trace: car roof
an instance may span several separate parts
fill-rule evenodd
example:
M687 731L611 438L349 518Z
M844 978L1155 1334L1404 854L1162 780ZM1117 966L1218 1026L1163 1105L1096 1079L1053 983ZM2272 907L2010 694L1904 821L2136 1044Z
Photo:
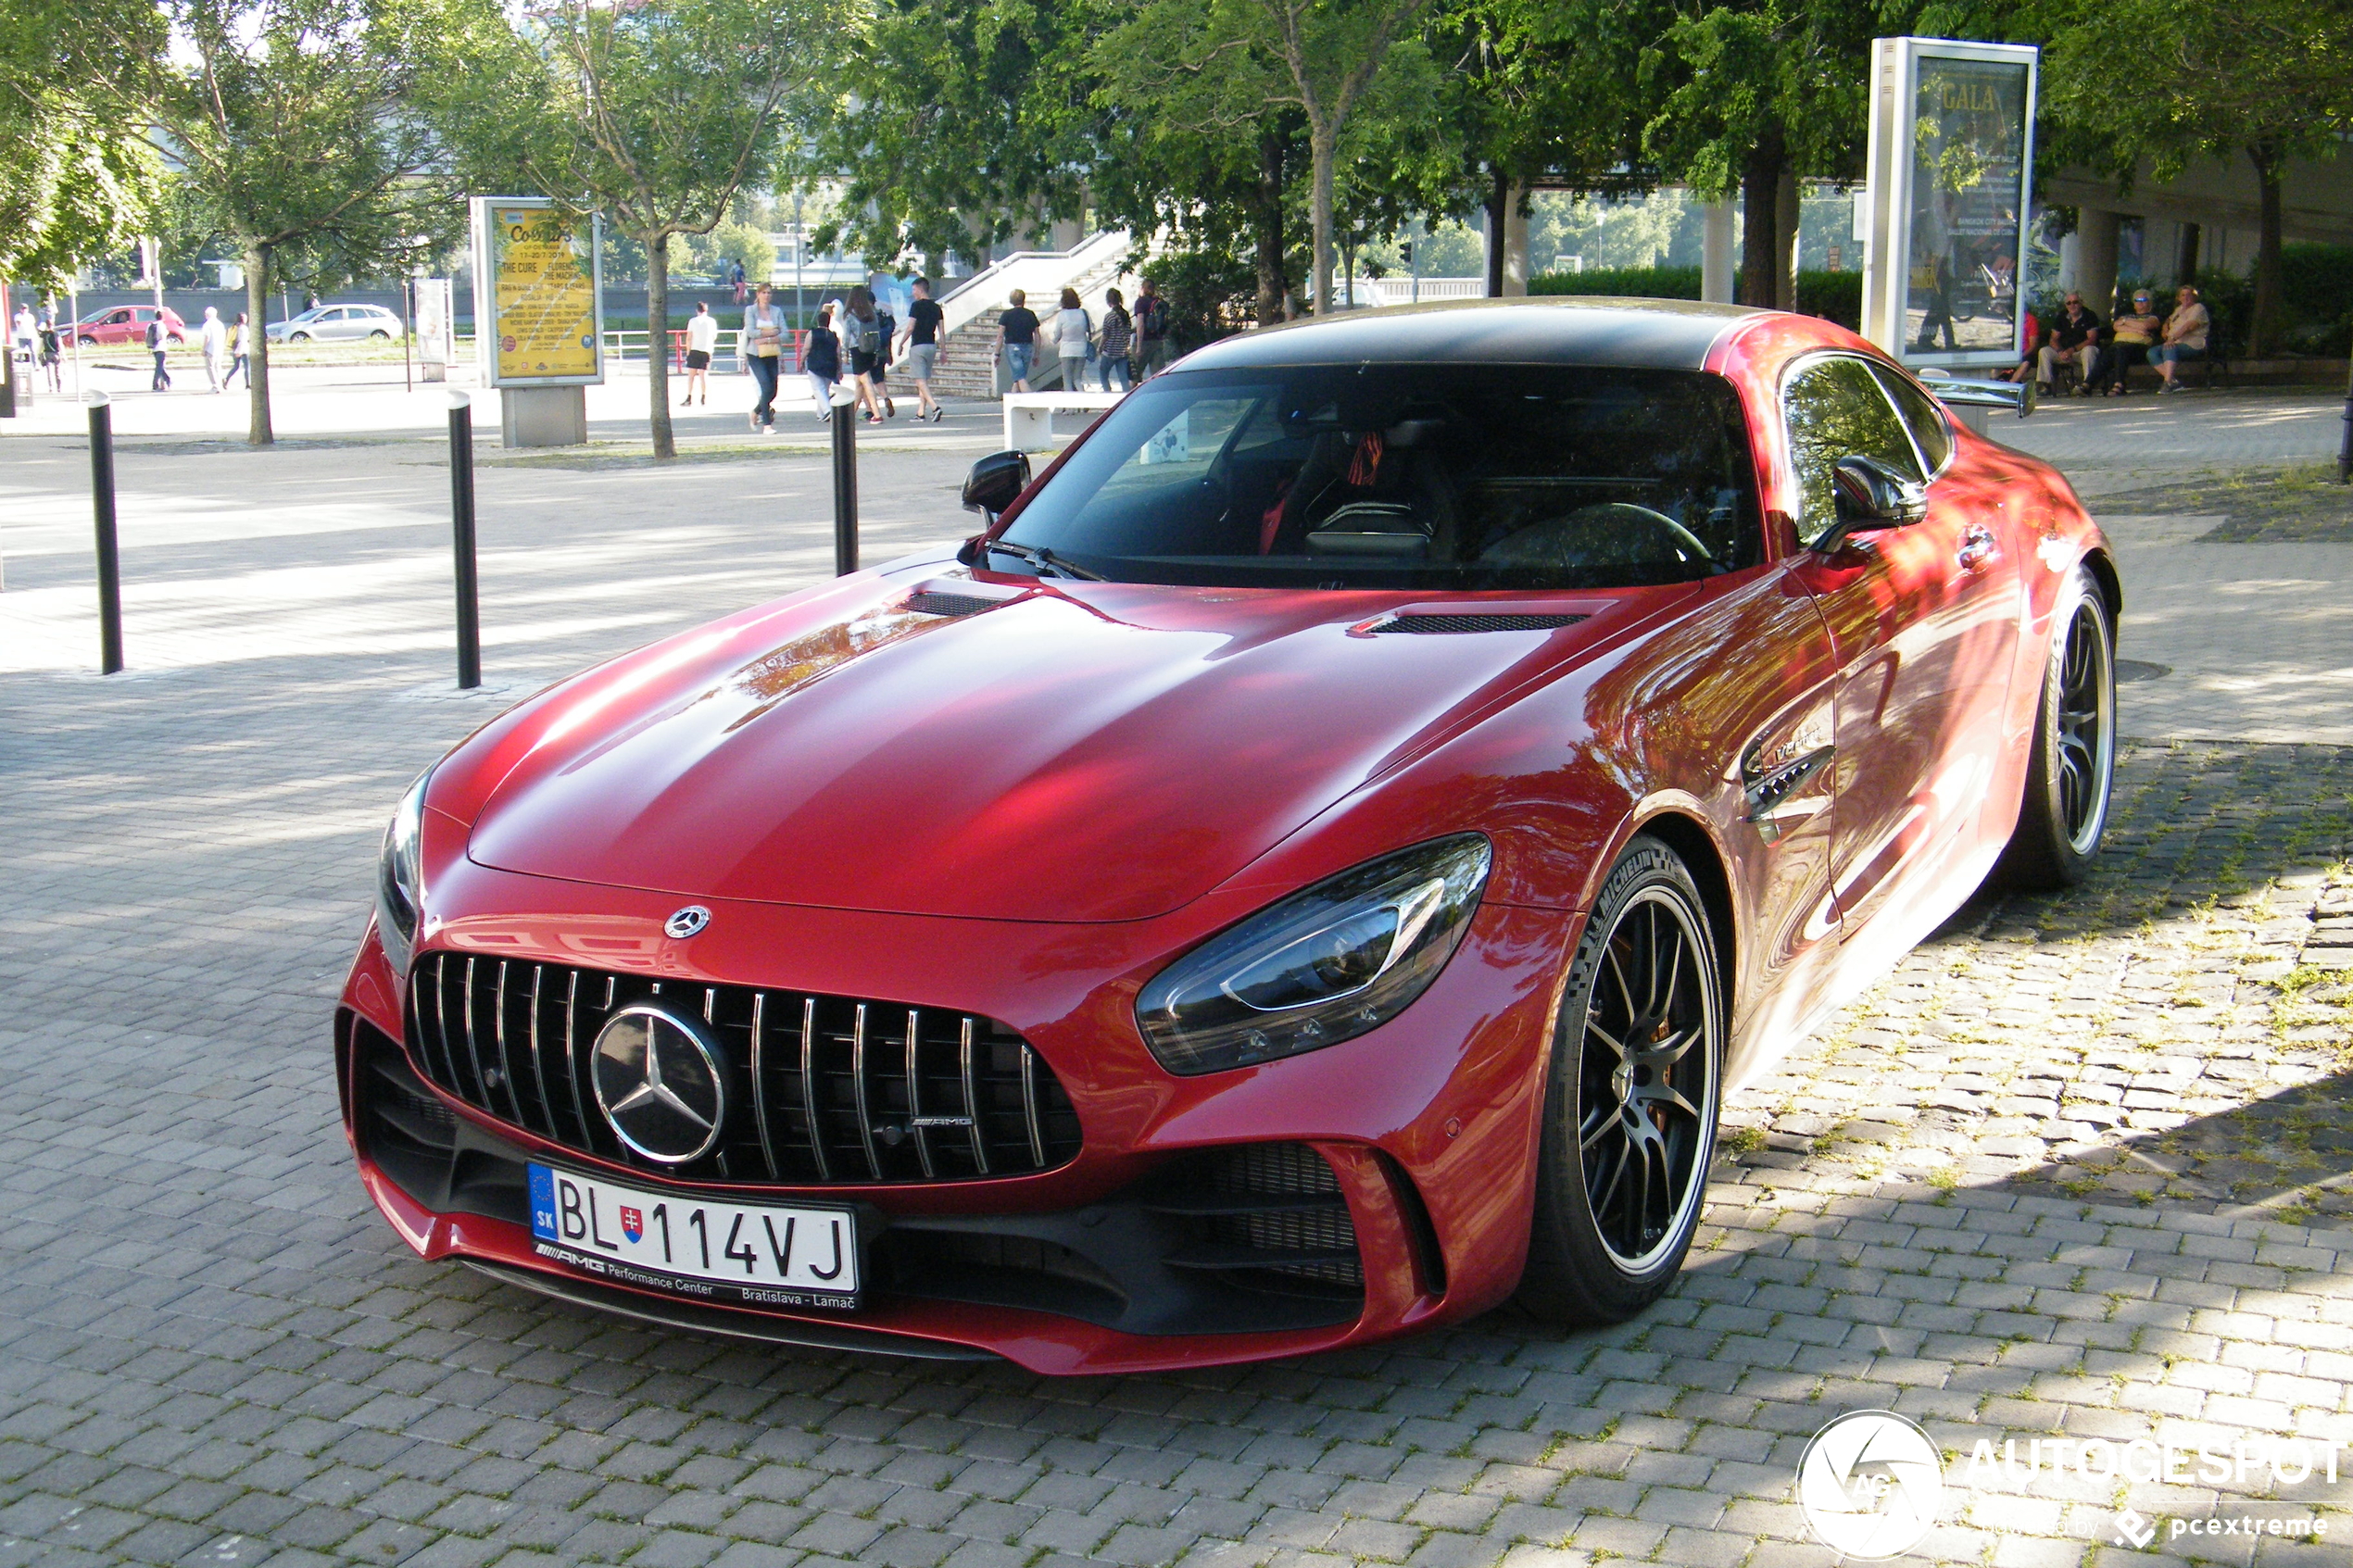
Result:
M1184 368L1198 370L1363 362L1540 363L1661 369L1701 369L1714 345L1739 322L1765 313L1754 308L1688 301L1603 296L1540 296L1528 298L1460 300L1351 312L1227 337L1186 357Z

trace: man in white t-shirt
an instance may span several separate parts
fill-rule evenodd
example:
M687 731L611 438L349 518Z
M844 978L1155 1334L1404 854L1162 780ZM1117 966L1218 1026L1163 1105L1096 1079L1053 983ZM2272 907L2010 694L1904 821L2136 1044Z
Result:
M681 408L697 403L698 388L701 403L708 404L708 371L718 337L719 326L716 318L711 315L707 302L700 302L686 329L686 395L682 399Z

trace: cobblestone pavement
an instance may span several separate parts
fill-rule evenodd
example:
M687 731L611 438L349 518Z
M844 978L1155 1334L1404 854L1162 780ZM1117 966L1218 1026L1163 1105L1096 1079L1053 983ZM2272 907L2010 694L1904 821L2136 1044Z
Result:
M19 1075L0 1119L0 1563L1591 1563L1619 1558L1708 1568L1829 1563L1797 1514L1791 1480L1806 1436L1843 1410L1901 1410L1963 1461L1980 1439L2219 1442L2284 1434L2353 1445L2353 748L2149 739L2124 757L2111 852L2084 889L1974 904L1776 1074L1735 1098L1706 1224L1679 1290L1641 1322L1567 1336L1509 1315L1375 1350L1179 1376L1050 1382L1013 1370L763 1350L623 1326L410 1255L359 1194L334 1115L325 1022L364 908L375 839L400 784L527 683L824 570L813 466L786 461L636 480L564 471L484 474L497 691L449 691L427 470L396 495L384 469L327 452L182 459L153 489L189 512L132 551L158 599L134 619L134 673L102 681L57 656L0 668L0 1049ZM2267 1535L2157 1536L2154 1554L2259 1565L2345 1562L2353 1475L2165 1485L1966 1473L1954 1464L1942 1524L1915 1559L1998 1568L2123 1568L2119 1504L2158 1520L2322 1518L2327 1545ZM65 512L18 510L6 635L75 636ZM951 468L912 456L868 476L881 535L938 534ZM0 472L6 504L68 482L31 463ZM634 521L585 504L619 493Z

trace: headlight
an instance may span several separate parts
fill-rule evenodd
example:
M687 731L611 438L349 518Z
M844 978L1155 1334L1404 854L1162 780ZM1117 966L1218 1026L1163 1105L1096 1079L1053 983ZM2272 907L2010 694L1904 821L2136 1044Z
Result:
M402 797L385 834L380 856L376 901L380 939L396 972L405 975L420 921L423 896L420 841L424 797L431 771L420 775Z
M1435 978L1458 946L1491 865L1491 847L1483 835L1463 834L1423 844L1345 872L1286 899L1210 940L1146 984L1137 1001L1137 1019L1154 1057L1172 1073L1193 1075L1291 1056L1339 1043L1379 1026L1411 1004Z

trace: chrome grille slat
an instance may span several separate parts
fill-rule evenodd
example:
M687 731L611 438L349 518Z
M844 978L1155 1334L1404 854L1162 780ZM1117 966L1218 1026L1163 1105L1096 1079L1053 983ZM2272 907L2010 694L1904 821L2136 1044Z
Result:
M474 989L476 957L470 954L465 960L462 978L462 1015L469 1062L473 1072L473 1092L467 1097L485 1110L489 1110L488 1090L482 1071L475 1022Z
M1025 1043L1020 1047L1021 1084L1024 1114L1033 1161L1041 1169L1045 1163L1043 1135L1038 1109L1036 1075L1037 1060L1034 1051Z
M511 1112L510 1119L519 1125L524 1124L517 1083L508 1041L508 980L511 961L502 960L498 962L494 984L494 1039L499 1060L499 1069Z
M985 1138L981 1123L981 1107L975 1089L974 1052L975 1022L970 1015L963 1017L960 1032L960 1066L965 1114L968 1118L973 1157L977 1173L987 1175L989 1172Z
M865 1063L868 1005L862 1002L855 1007L851 1049L851 1071L853 1101L858 1120L860 1138L873 1180L883 1180L883 1170L874 1141L868 1099Z
M778 1177L779 1170L770 1132L763 1060L765 993L757 991L753 994L749 1066L758 1138L768 1176L772 1181Z
M459 1101L536 1138L666 1179L806 1185L954 1181L1033 1173L1074 1159L1083 1140L1070 1099L1049 1066L1016 1033L986 1018L891 1001L629 976L538 960L436 950L420 956L410 974L410 1048L422 1075ZM617 1143L593 1101L591 1043L618 1007L656 997L700 1014L728 1068L732 1104L720 1143L690 1169L650 1166ZM799 1010L800 1037L796 1063L787 1010ZM905 1026L883 1024L885 1009Z
M817 1098L814 1059L816 1035L815 1025L816 998L805 998L802 1020L800 1048L800 1072L803 1094L803 1113L812 1156L821 1181L831 1181L830 1165L820 1123L820 1103Z

